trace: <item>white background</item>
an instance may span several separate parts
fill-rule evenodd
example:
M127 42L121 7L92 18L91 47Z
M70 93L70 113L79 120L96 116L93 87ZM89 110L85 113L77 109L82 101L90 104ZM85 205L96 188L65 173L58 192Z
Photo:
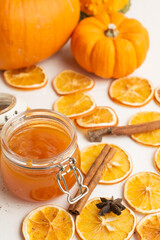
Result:
M58 98L51 86L52 79L60 72L67 69L72 69L92 77L96 83L94 88L90 92L96 101L97 105L110 106L115 110L119 118L119 125L127 124L127 123L131 116L139 111L150 111L152 110L159 111L160 107L152 100L149 104L141 108L130 108L117 105L109 99L107 92L110 81L105 79L103 80L93 75L88 74L79 67L73 57L70 48L69 42L64 48L52 57L40 64L47 72L49 80L47 86L42 89L33 91L18 91L7 86L2 79L2 74L0 77L0 92L5 92L20 96L25 100L30 108L44 108L51 109L53 102ZM147 78L154 84L154 88L160 85L160 63L159 59L160 53L160 0L132 0L132 5L130 10L126 15L137 19L148 29L150 38L150 48L146 60L139 69L135 71L132 75ZM7 190L3 184L1 177L0 178L0 240L19 240L23 239L21 232L21 224L24 217L33 209L44 204L40 203L35 204L23 201L15 197ZM156 148L148 147L143 146L135 142L128 137L104 137L103 142L118 144L128 151L133 161L133 173L144 171L156 171L153 164L153 158ZM109 186L102 185L98 185L92 194L90 198L103 196L106 197L123 197L123 188L124 182ZM68 206L65 195L48 202L50 203L59 205L65 208ZM78 129L78 142L80 149L90 144ZM136 213L138 220L144 216ZM135 234L131 239L137 239ZM74 240L78 238L75 237Z

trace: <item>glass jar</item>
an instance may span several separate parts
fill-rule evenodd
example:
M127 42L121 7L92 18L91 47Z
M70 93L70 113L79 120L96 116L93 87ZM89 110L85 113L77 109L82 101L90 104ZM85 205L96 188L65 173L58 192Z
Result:
M19 197L28 201L44 201L56 197L64 192L68 194L68 198L69 202L74 201L70 196L69 190L74 184L77 179L80 190L81 190L82 182L82 176L78 169L80 158L79 149L77 143L77 138L75 128L71 120L63 115L54 111L37 109L39 110L31 110L24 112L9 120L2 129L1 138L2 153L1 160L1 169L4 182L10 191ZM41 130L47 129L47 134L51 135L52 131L56 132L57 135L54 137L59 147L63 147L64 142L58 139L60 135L63 141L63 134L65 139L66 135L70 140L66 148L56 155L52 157L42 158L38 158L24 155L25 150L29 148L30 153L38 151L34 149L34 142L38 142L39 148L43 149L43 139L39 139L41 136ZM33 131L38 131L40 135L36 135L32 143L28 142L26 132ZM22 145L23 145L18 154L13 150ZM11 147L11 142L13 142L14 148ZM80 198L84 194L81 192ZM51 142L47 142L48 146Z
M27 105L21 98L13 96L13 95L6 93L0 93L0 140L1 138L1 130L4 124L12 117L26 110L27 109ZM0 145L0 160L1 158L1 143Z
M6 121L7 121L12 117L26 110L27 109L27 105L22 99L17 96L16 97L10 94L6 93L0 93L0 129L2 128Z

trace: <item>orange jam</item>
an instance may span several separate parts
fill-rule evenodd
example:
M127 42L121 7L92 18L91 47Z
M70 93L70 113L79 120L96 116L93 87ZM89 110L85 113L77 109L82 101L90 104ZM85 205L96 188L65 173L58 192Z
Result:
M47 116L43 116L41 112L39 119L34 122L33 119L37 118L37 114L32 120L27 121L28 115L24 121L24 125L22 118L19 124L18 118L20 119L19 115L13 119L8 121L2 130L2 150L1 169L3 178L6 185L11 192L23 199L30 201L44 201L56 197L62 193L57 183L57 173L60 169L55 166L70 157L75 158L79 167L79 149L76 142L76 137L71 124L67 118L64 120L62 116L52 112L50 117L50 121L44 119ZM64 176L69 189L74 185L75 181L74 175L71 171ZM56 123L55 116L59 118ZM33 115L34 111L30 110L31 114ZM54 115L54 120L53 118L52 114Z
M8 143L9 148L15 153L23 157L27 157L29 159L44 159L53 157L59 154L65 150L69 145L71 141L70 136L65 133L53 128L43 127L36 127L34 128L30 128L12 136Z

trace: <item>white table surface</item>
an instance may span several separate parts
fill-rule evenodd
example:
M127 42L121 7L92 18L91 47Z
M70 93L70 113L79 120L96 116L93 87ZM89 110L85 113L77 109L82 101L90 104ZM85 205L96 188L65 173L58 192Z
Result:
M102 79L98 78L92 74L88 74L80 68L73 58L70 47L69 42L56 54L47 60L39 64L41 66L46 70L49 80L47 86L39 90L29 91L21 91L11 88L4 83L2 79L2 74L0 77L0 92L5 92L22 97L27 103L30 108L44 108L51 109L53 102L58 98L51 86L51 81L60 71L68 69L72 69L92 77L95 81L95 87L90 92L96 101L97 105L108 106L112 107L116 112L119 118L119 124L121 125L126 124L132 115L140 111L160 111L160 108L153 100L145 106L140 108L130 108L121 106L116 104L109 99L107 92L110 80ZM148 29L150 37L150 48L146 59L140 68L135 71L132 75L146 78L153 82L155 88L160 84L160 63L159 59L160 53L160 0L132 0L132 5L129 11L126 15L137 19ZM45 203L31 203L23 201L15 197L6 189L0 175L0 240L19 240L23 239L21 232L21 223L26 214L33 209ZM153 158L156 148L146 147L135 142L128 137L104 137L103 142L118 144L128 151L133 161L133 170L132 174L143 171L151 171L156 172L153 163ZM124 182L122 182L117 184L108 186L102 185L98 185L92 194L90 198L103 196L106 197L123 197L123 190ZM68 205L66 200L66 196L62 196L47 203L55 204L67 208ZM78 142L80 149L90 144L79 130L77 130L78 134ZM144 216L136 213L138 221ZM134 234L131 239L137 239L136 235ZM77 239L75 235L74 240Z

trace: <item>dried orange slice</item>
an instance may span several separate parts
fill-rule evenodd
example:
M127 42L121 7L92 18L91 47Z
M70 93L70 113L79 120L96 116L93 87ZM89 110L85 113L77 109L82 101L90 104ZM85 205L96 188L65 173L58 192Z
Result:
M135 107L139 107L145 105L152 99L154 94L154 90L152 84L147 79L135 77L132 77L128 78L123 78L115 80L114 80L110 86L109 91L109 95L111 99L116 101L122 104L129 106Z
M145 145L154 146L160 146L160 129L152 131L145 133L135 134L131 136L134 140ZM153 121L160 120L160 112L139 112L136 114L130 119L129 124L130 125L138 124Z
M44 70L41 67L37 66L33 66L29 67L20 69L12 70L8 70L4 72L4 78L7 84L8 84L13 87L21 89L30 90L44 87L47 83L48 79L47 75Z
M143 218L138 224L136 228L137 232L138 233L141 240L156 240L160 239L160 213L155 213L157 214L151 214Z
M108 126L113 126L118 124L118 119L117 115L113 109L112 108L103 106L104 107L97 107L95 111L91 114L85 117L80 118L76 120L76 122L80 127L85 128L102 128Z
M134 231L136 223L136 217L135 215L130 209L126 207L126 209L122 211L121 215L118 216L111 212L106 214L105 216L100 216L98 215L99 209L95 205L101 202L99 198L95 198L86 203L81 213L76 219L76 229L80 239L85 240L100 240L104 239L111 240L126 240L130 239Z
M155 89L155 99L160 105L160 87L159 87Z
M66 240L70 240L73 238L75 230L74 221L72 217L67 211L62 208L58 206L52 205L46 205L41 207L40 207L30 212L25 218L23 222L22 230L25 240L35 240L41 239L48 240L53 239L60 240L64 239Z
M70 118L77 118L82 116L86 116L93 112L95 110L96 106L96 104L93 98L85 93L77 93L73 94L60 97L54 104L53 107L54 110L59 112L69 117Z
M62 95L66 95L78 92L87 91L93 88L95 84L93 80L90 78L86 76L71 70L66 70L57 75L55 79L53 79L52 85L57 94Z
M126 181L124 191L124 196L127 202L137 211L145 214L148 213L152 213L160 211L160 176L154 173L150 172L142 172L136 174L132 176Z
M160 148L158 148L155 154L154 161L154 163L158 171L160 172Z
M117 183L124 180L131 173L132 169L132 161L130 157L126 151L115 145L111 144L110 145L110 146L116 148L116 152L114 156L109 163L108 162L101 178L100 183L107 184L112 184ZM87 173L89 169L96 159L104 147L106 145L103 143L99 143L101 144L96 144L88 146L81 150L81 169L84 174L88 174Z

